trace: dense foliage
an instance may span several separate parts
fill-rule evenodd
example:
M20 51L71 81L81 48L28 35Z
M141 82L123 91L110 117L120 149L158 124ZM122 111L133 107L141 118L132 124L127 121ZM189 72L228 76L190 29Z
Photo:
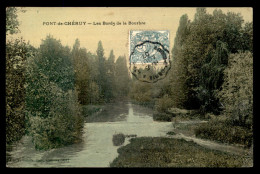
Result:
M25 131L25 116L24 112L25 104L25 72L26 66L25 68L25 63L28 57L32 56L34 54L35 50L30 44L25 42L24 38L18 38L16 39L10 39L6 41L6 74L5 78L6 92L6 143L10 144L20 139L24 135ZM6 7L6 36L15 34L15 33L19 32L19 22L17 19L17 12L22 10L14 7Z
M248 146L252 145L253 105L253 28L252 23L243 23L242 15L229 12L225 14L220 10L216 10L211 14L206 13L206 8L198 8L193 21L188 20L187 15L183 15L180 20L180 23L175 40L175 44L172 51L173 55L173 66L169 84L171 87L170 97L174 103L167 108L173 107L189 109L199 109L201 114L211 113L217 115L222 114L226 119L223 123L218 120L210 122L196 129L196 136L203 138L225 142L242 144Z
M72 62L69 56L70 50L67 48L62 46L60 42L51 36L47 36L38 50L37 54L33 57L31 57L27 60L26 79L26 98L25 96L26 105L27 133L33 137L33 141L37 149L45 149L57 147L75 142L80 139L83 122L79 106L78 106L76 93L74 89L74 75Z
M19 23L17 19L17 13L18 9L14 7L7 7L6 10L6 32L7 36L9 34L13 34L18 32L20 30L18 29Z
M240 14L237 14L229 12L225 14L220 10L216 10L211 14L206 13L206 8L197 8L194 21L189 21L186 15L182 16L180 20L180 25L175 40L175 44L173 50L173 67L171 84L172 86L172 97L176 107L180 107L194 109L200 108L203 113L208 112L212 112L218 114L221 110L221 105L217 96L218 90L219 92L224 81L223 72L228 63L228 54L240 51L252 50L252 30L252 26L249 22L243 26L243 19Z
M234 54L229 54L229 63L228 67L224 71L225 76L224 77L224 82L222 86L222 90L218 94L221 100L225 107L225 114L227 114L234 125L244 126L252 129L253 121L253 56L251 52L248 51L243 53L241 52Z
M172 50L172 67L167 77L158 84L140 84L134 80L131 92L132 99L136 101L155 101L155 109L159 112L167 112L168 108L196 109L200 110L201 114L211 113L215 114L234 115L231 117L241 122L246 122L252 124L252 109L252 105L253 85L252 80L253 76L252 71L253 67L252 55L250 58L253 48L253 28L252 23L244 23L241 15L235 13L229 12L225 14L220 10L216 10L211 14L207 13L205 8L198 8L193 21L189 20L187 14L183 15L180 19L179 27L176 34L174 46ZM241 92L235 92L238 88ZM234 71L238 71L241 69L239 73Z
M116 60L112 49L108 59L104 57L104 51L101 41L98 43L97 55L87 52L85 48L80 48L80 43L78 39L76 40L72 50L68 47L64 47L59 40L57 40L52 36L48 35L39 48L35 49L20 38L14 41L8 41L6 45L6 57L7 61L6 72L6 99L7 103L6 120L6 128L7 132L6 137L8 143L18 140L26 133L32 136L36 149L46 149L58 147L78 141L82 133L83 121L83 117L82 108L88 105L92 106L96 104L100 104L124 97L128 95L129 85L129 77L126 62L126 58L121 56Z
M89 98L92 91L88 90L88 84L90 83L89 68L90 68L88 64L89 60L88 61L89 56L84 48L80 48L80 42L77 38L76 40L71 53L74 71L75 73L75 87L78 92L79 96L78 101L79 99L80 104L86 104L88 101L88 96Z
M129 87L129 82L130 78L128 74L128 71L126 63L126 57L119 56L116 60L112 49L107 59L104 55L104 49L101 40L98 44L96 55L86 51L86 49L80 47L80 43L78 39L77 39L72 50L72 58L74 67L75 75L75 85L79 95L79 102L84 105L93 104L99 104L107 102L111 102L117 98L124 97L128 95Z
M8 41L6 44L6 141L8 144L20 139L23 134L24 136L25 128L25 116L24 112L25 104L25 69L26 69L25 65L26 59L34 54L34 48L27 44L22 38L17 40Z

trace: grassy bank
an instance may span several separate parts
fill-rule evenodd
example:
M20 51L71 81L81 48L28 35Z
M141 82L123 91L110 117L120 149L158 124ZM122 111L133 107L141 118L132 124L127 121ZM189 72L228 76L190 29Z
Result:
M194 120L198 119L201 120L205 120L205 117L201 114L200 114L198 110L190 110L175 108L169 108L168 110L161 112L157 110L154 110L153 117L154 120L157 121L171 121L176 122L181 121Z
M231 124L227 121L225 120L213 119L209 121L209 122L201 124L194 130L196 137L204 139L207 139L223 143L234 144L238 144L242 145L246 147L250 147L252 144L253 138L253 134L252 130L245 128L246 127L236 126Z
M194 135L198 138L206 139L222 143L235 144L241 145L245 147L251 147L253 140L253 131L249 128L241 126L235 125L227 118L224 116L218 116L210 114L203 115L196 111L193 111L187 114L178 114L177 116L173 116L168 113L164 113L154 112L153 117L154 121L172 121L174 124L174 128L176 128L175 133L182 133L190 135ZM200 121L204 120L209 122L203 123L196 123L196 120ZM191 122L193 124L188 124L187 122Z
M157 137L142 137L138 138L131 139L129 144L118 149L119 156L109 165L112 167L238 167L242 166L243 162L242 157L237 156L214 150L211 150L198 145L193 142L189 142L182 139L178 139Z

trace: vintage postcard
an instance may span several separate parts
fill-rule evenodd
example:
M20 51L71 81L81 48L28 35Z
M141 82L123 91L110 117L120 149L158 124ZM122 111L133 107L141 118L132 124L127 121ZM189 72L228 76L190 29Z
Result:
M97 7L6 7L6 168L41 167L190 167L253 167L253 7L247 7Z

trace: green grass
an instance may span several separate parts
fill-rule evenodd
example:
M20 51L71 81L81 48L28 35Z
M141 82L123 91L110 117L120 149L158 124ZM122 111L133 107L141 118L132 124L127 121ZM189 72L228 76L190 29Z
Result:
M174 130L176 134L181 133L187 136L191 136L195 135L195 131L194 131L200 124L204 124L202 123L195 123L191 124L181 123L173 123L173 127L175 128Z
M189 142L182 139L178 139L157 137L142 137L131 139L129 144L118 149L119 156L110 164L110 167L242 167L243 160L241 157L214 150L211 150L198 145L193 142Z

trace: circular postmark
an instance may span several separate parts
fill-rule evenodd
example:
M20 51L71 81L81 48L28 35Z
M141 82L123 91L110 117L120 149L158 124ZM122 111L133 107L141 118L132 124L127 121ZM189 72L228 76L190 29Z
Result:
M146 40L141 42L140 42L134 46L130 55L129 59L130 65L129 69L133 76L137 79L143 82L153 83L157 82L157 81L165 78L167 74L171 67L171 62L169 57L169 52L162 43L155 41Z

